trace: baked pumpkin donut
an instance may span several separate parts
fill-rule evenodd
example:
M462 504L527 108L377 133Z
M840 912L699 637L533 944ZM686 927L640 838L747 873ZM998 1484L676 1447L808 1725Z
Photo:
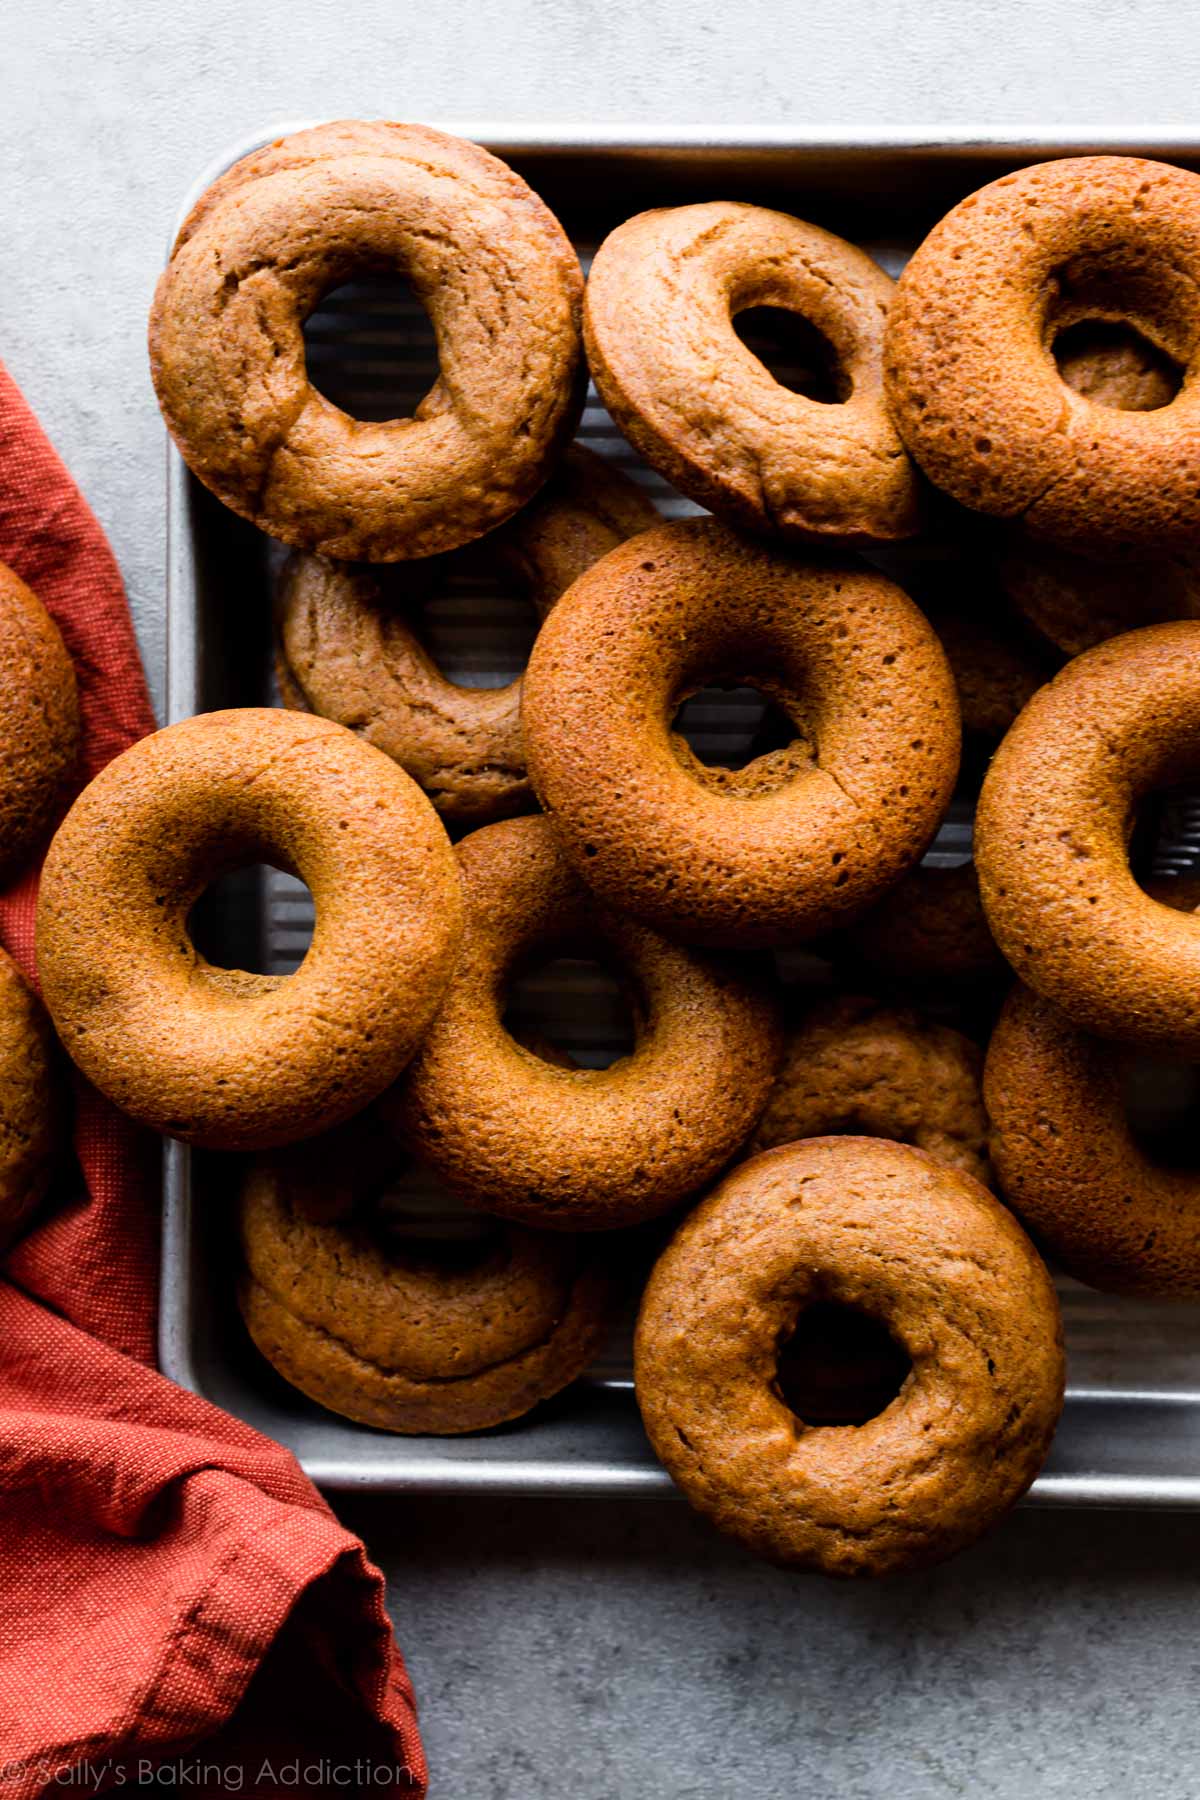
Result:
M974 1179L907 1145L854 1137L812 1139L763 1153L738 1166L685 1220L650 1274L635 1338L635 1389L651 1445L693 1506L750 1549L774 1562L842 1576L886 1574L936 1563L980 1536L1010 1509L1035 1479L1063 1404L1064 1364L1058 1304L1048 1273L1013 1216ZM811 1426L793 1414L776 1389L779 1352L805 1312L819 1302L851 1309L885 1326L912 1366L893 1402L863 1425Z
M13 571L0 562L0 873L10 873L48 831L78 757L79 713L74 668L56 625L39 599Z
M379 1101L380 1115L395 1134L467 1201L505 1217L556 1229L600 1229L629 1224L664 1212L710 1181L745 1139L766 1100L778 1063L780 1040L775 1008L765 992L718 961L679 947L595 900L570 869L545 818L498 822L471 835L457 848L467 903L467 927L453 982L415 1059L400 1082ZM636 1039L632 1053L605 1069L552 1066L516 1040L504 1026L505 994L520 966L560 956L591 956L608 956L626 988Z
M743 530L805 541L902 539L918 529L918 481L883 400L882 330L894 284L864 252L819 228L779 212L735 202L712 202L644 212L620 225L599 247L591 267L585 301L585 339L591 373L605 406L637 450L684 493ZM751 307L796 313L824 337L837 361L840 393L837 403L826 404L784 387L736 334L733 320Z
M237 166L191 214L158 285L150 322L151 372L167 426L191 470L231 508L283 542L343 559L387 561L430 555L476 538L510 516L538 490L569 439L582 407L584 370L580 337L582 279L575 254L556 220L518 176L478 147L421 126L345 122L300 133ZM410 418L374 423L351 418L310 385L301 327L323 296L349 277L387 269L402 272L429 313L438 341L440 376Z
M988 1126L981 1093L983 1058L977 1046L955 1030L908 1008L889 1007L865 996L840 996L817 1004L787 1036L783 1064L749 1147L756 1152L810 1137L863 1134L911 1144L987 1185L991 1177L987 1159Z
M1058 548L1014 538L999 561L999 578L1014 606L1038 633L1070 658L1098 643L1142 626L1175 620L1200 618L1200 555L1183 550L1172 556L1103 562L1079 556Z
M1030 702L996 753L981 794L975 825L975 852L984 906L993 935L1020 978L1087 1031L1180 1054L1200 1056L1200 921L1157 902L1139 886L1129 868L1127 846L1136 806L1152 789L1179 782L1200 768L1200 621L1150 627L1107 641L1075 659Z
M46 1194L55 1167L64 1108L52 1032L43 1007L11 958L0 950L0 1249L15 1238Z
M267 1147L314 1134L357 1111L393 1080L414 1049L449 980L461 927L461 898L453 853L429 802L394 763L335 724L280 710L249 708L201 715L144 738L109 764L77 800L51 844L40 885L37 926L39 968L46 1002L65 1047L87 1077L129 1115L172 1137L217 1149ZM285 978L211 966L188 935L189 912L204 890L222 874L262 859L292 871L311 887L317 916L312 944L298 971Z
M684 940L715 944L778 945L814 935L864 907L921 856L945 809L957 770L960 726L953 682L936 637L916 607L885 576L847 564L797 561L735 536L713 520L689 520L659 527L613 550L573 585L542 628L526 672L521 713L531 778L571 862L604 901ZM704 766L670 725L678 704L712 679L753 683L775 702L797 732L792 742L737 771Z
M831 948L834 955L903 987L924 988L940 984L977 984L1009 975L1008 966L990 931L981 899L973 860L947 867L937 867L921 862L861 917L835 936Z
M255 1345L284 1378L313 1401L357 1422L395 1432L447 1435L480 1430L520 1416L573 1381L591 1363L608 1333L617 1286L612 1266L594 1241L497 1222L489 1237L448 1258L431 1245L386 1233L369 1208L358 1135L342 1144L354 1187L331 1197L295 1157L262 1158L251 1166L240 1201L240 1231L245 1268L238 1292L242 1313Z
M281 579L277 609L279 686L286 705L335 719L396 760L424 789L442 816L470 826L529 810L535 803L526 774L520 723L520 679L498 690L461 686L444 676L415 634L402 602L415 597L417 567L426 585L453 571L502 573L517 584L541 619L576 577L618 543L656 522L655 509L628 478L587 450L574 446L536 499L507 524L475 544L441 558L439 566L404 564L402 589L383 587L372 572L297 552L289 559Z
M978 511L1021 522L1032 535L1091 551L1187 549L1200 533L1200 382L1192 379L1200 365L1200 176L1137 157L1097 156L1044 162L992 182L957 205L925 239L899 280L885 331L887 395L904 441L928 476L955 499ZM1153 411L1128 411L1099 403L1065 381L1052 353L1056 336L1084 320L1096 320L1131 327L1167 360L1187 372L1177 394Z
M984 1088L992 1124L992 1154L1005 1198L1069 1274L1108 1292L1167 1298L1200 1298L1200 1179L1194 1171L1160 1164L1139 1145L1127 1117L1123 1084L1128 1058L1110 1043L1078 1030L1059 1010L1020 985L1006 1001L988 1049Z

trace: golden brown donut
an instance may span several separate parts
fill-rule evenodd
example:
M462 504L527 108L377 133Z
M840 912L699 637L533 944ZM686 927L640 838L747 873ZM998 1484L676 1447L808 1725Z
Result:
M38 598L12 570L0 562L0 873L10 873L48 831L78 757L79 713L74 669L56 625Z
M757 1152L806 1138L840 1135L875 1136L913 1145L987 1185L991 1179L987 1156L988 1125L980 1089L983 1059L978 1047L958 1032L909 1008L892 1008L866 996L838 996L815 1005L787 1036L783 1064L749 1147Z
M1127 843L1137 805L1152 789L1179 782L1200 768L1200 621L1153 626L1103 643L1075 659L1031 701L998 750L983 786L975 823L975 853L984 905L993 936L1020 977L1087 1031L1185 1055L1200 1055L1200 921L1158 903L1139 886L1128 866Z
M388 1234L366 1204L370 1184L362 1180L362 1142L356 1133L343 1142L350 1187L332 1195L294 1155L259 1159L248 1172L240 1203L240 1231L245 1267L238 1294L243 1316L257 1348L287 1381L316 1402L357 1422L400 1433L455 1434L478 1430L518 1417L574 1380L594 1358L608 1332L616 1286L612 1266L593 1241L497 1223L493 1235L457 1256L438 1255L436 1247Z
M973 860L949 867L934 867L921 862L861 917L836 935L831 947L835 955L902 986L921 988L942 983L971 985L1008 975L1008 966L992 936L982 904Z
M579 333L582 279L575 254L556 220L518 176L478 147L421 126L344 122L297 134L235 168L191 214L158 285L150 322L151 369L167 426L193 472L234 510L286 543L345 559L391 561L449 550L503 522L539 489L573 431L582 404L584 367ZM440 375L411 418L372 423L349 417L311 386L306 372L302 326L323 296L347 278L384 269L400 271L429 312L438 340Z
M450 976L461 928L461 895L454 857L439 821L419 789L393 762L337 725L295 713L251 708L199 715L144 739L110 763L77 800L51 844L40 885L37 926L39 968L47 1006L66 1048L85 1075L124 1111L161 1132L211 1148L263 1148L315 1134L358 1110L400 1073L429 1021ZM188 933L189 912L219 875L262 859L292 871L311 888L317 917L312 944L299 969L286 979L211 966L197 951Z
M11 958L0 950L0 1248L6 1247L19 1233L46 1194L57 1160L59 1135L65 1110L52 1033L43 1007Z
M957 769L960 725L953 681L933 631L900 589L878 573L846 564L800 562L733 535L714 520L686 520L643 534L611 552L573 585L542 628L526 673L521 713L531 777L571 862L604 901L685 940L717 944L780 944L812 936L869 903L921 855L945 809ZM670 723L683 699L713 679L752 683L775 701L796 728L794 741L737 771L703 766Z
M1194 378L1200 363L1200 176L1138 157L1099 156L1040 163L992 182L956 206L922 243L897 285L884 339L887 392L903 439L928 476L956 500L985 513L1021 522L1033 535L1091 551L1187 549L1200 534L1200 384ZM1065 381L1052 353L1056 336L1085 319L1129 326L1186 375L1177 394L1152 412L1121 410L1088 397Z
M1161 1166L1139 1146L1129 1126L1122 1087L1129 1055L1073 1026L1059 1010L1019 984L1002 1010L988 1050L984 1089L992 1122L991 1151L1005 1198L1069 1274L1109 1292L1167 1298L1200 1297L1200 1179L1194 1170Z
M999 563L999 577L1012 603L1038 633L1068 656L1076 656L1099 642L1145 625L1200 617L1200 554L1184 551L1168 556L1104 562L1079 556L1051 545L1038 545L1018 536L1011 541Z
M577 576L620 541L656 523L656 511L627 476L577 445L533 502L490 536L431 565L404 565L404 588L383 587L370 571L295 552L281 579L277 609L279 685L287 705L335 719L393 757L421 785L444 818L479 825L535 806L526 771L520 724L520 679L500 689L467 688L444 676L413 631L403 600L415 597L417 568L428 585L456 568L506 574L526 595L541 619Z
M1058 1304L1048 1273L1014 1218L978 1182L911 1147L873 1138L816 1138L766 1152L740 1165L686 1218L653 1270L643 1298L635 1341L635 1389L652 1446L691 1504L750 1549L776 1563L842 1576L886 1574L936 1563L985 1533L1021 1498L1045 1459L1063 1399L1064 1365ZM883 1323L912 1366L896 1398L878 1416L859 1426L808 1426L781 1400L776 1387L779 1352L808 1307L831 1302Z
M627 1224L665 1212L710 1180L744 1141L765 1102L779 1061L780 1037L774 1006L765 993L725 964L678 946L598 903L571 871L545 818L498 822L471 835L458 848L467 904L467 927L453 982L416 1057L400 1082L379 1103L387 1125L466 1200L503 1216L555 1229L600 1229ZM511 1037L503 1019L507 984L522 964L569 955L608 958L625 985L636 1031L633 1052L604 1070L552 1066Z
M592 264L585 300L585 338L592 377L614 421L643 456L687 495L744 530L802 540L896 540L911 535L919 524L917 479L885 405L882 384L882 330L894 284L864 252L827 232L785 214L736 202L713 202L645 212L622 224L604 240ZM732 327L736 314L762 306L798 314L825 336L837 361L842 396L837 404L822 404L780 384Z

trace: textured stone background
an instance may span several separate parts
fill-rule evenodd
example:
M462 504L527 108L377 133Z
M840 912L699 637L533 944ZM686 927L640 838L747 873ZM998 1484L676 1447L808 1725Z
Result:
M874 1590L836 1590L755 1567L668 1503L447 1502L396 1498L345 1506L388 1572L398 1626L420 1691L435 1794L456 1800L883 1800L954 1796L1187 1798L1200 1792L1196 1628L1200 1587L1200 1521L1023 1513L999 1537L933 1576ZM320 115L759 123L931 130L941 126L1200 134L1200 58L1193 9L1179 0L851 0L791 7L782 0L512 0L260 0L253 8L228 0L81 0L8 10L0 54L0 348L106 525L126 574L156 694L161 695L164 448L144 363L143 328L149 294L182 190L227 143L260 126Z

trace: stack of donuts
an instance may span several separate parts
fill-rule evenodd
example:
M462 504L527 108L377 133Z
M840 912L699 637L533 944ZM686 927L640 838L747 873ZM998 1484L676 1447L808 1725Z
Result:
M42 883L38 937L45 993L61 1038L83 1071L133 1117L195 1146L252 1153L239 1198L241 1308L253 1342L285 1379L321 1405L385 1431L455 1433L509 1421L565 1388L595 1357L622 1291L651 1258L635 1335L635 1387L651 1445L695 1507L764 1557L835 1574L879 1574L933 1563L977 1537L1018 1501L1044 1462L1063 1400L1059 1304L1042 1252L1089 1283L1142 1294L1200 1293L1198 1177L1149 1163L1125 1119L1119 1045L1200 1057L1200 887L1144 888L1128 861L1138 803L1200 765L1200 177L1133 157L1071 158L1006 175L954 207L894 284L861 249L781 211L721 200L640 213L609 232L585 280L564 229L520 177L481 149L419 126L341 123L294 134L237 163L193 208L159 284L149 330L153 379L171 436L199 481L289 552L275 591L277 705L200 715L138 744L87 788L56 835ZM311 383L304 320L340 282L398 270L433 322L440 371L411 417L376 423L349 417ZM256 860L290 871L311 888L317 924L305 961L287 978L217 967L195 947L188 916L217 876ZM541 621L524 677L503 689L464 689L439 670L417 626L420 597L463 572L517 583ZM598 960L621 984L633 1023L630 1053L595 1069L512 1024L508 997L522 971L562 956ZM738 768L705 762L679 726L680 706L714 682L757 688L784 727ZM490 1224L452 1255L387 1228L381 1196L414 1161ZM589 376L622 437L696 514L664 522L632 479L573 441ZM801 319L823 365L785 382L756 355L737 320L765 309ZM871 1326L885 1391L852 1406L820 1322ZM973 865L922 861L951 807L964 820L981 784ZM820 969L818 988L785 978L800 947Z

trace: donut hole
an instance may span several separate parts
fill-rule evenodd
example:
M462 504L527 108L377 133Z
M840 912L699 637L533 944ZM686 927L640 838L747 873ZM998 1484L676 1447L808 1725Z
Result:
M687 696L676 709L670 730L684 738L697 760L706 767L742 771L764 756L793 744L797 737L796 725L780 705L754 686L720 683L703 687Z
M223 872L209 884L192 907L187 920L187 932L198 954L214 968L275 977L292 973L304 959L312 934L313 898L302 879L267 862L245 864Z
M1132 875L1144 887L1149 886L1156 899L1187 912L1195 909L1195 901L1186 898L1200 872L1196 865L1197 800L1195 787L1171 785L1151 788L1136 800L1128 836L1127 857ZM1183 877L1185 885L1178 890L1178 899L1171 899L1170 877Z
M504 1228L498 1218L471 1208L444 1186L427 1166L414 1157L391 1172L384 1186L375 1192L365 1212L376 1242L389 1254L413 1266L430 1267L448 1273L465 1272L479 1267L494 1254L504 1239Z
M1129 1131L1141 1152L1151 1161L1166 1168L1200 1169L1200 1142L1197 1137L1197 1120L1200 1116L1200 1067L1177 1060L1138 1055L1130 1060L1123 1071L1122 1084L1125 1113Z
M946 819L940 827L930 848L922 857L920 866L949 872L964 868L973 863L974 857L969 820L966 824L964 842L964 823L960 815L965 808L963 800L956 795ZM970 797L970 803L977 797L973 793Z
M829 1301L815 1303L804 1310L778 1349L775 1389L779 1397L806 1426L860 1425L877 1416L897 1397L911 1369L911 1361L881 1321L857 1309Z
M1131 325L1104 319L1081 319L1066 325L1053 336L1052 353L1063 382L1089 400L1116 410L1153 411L1169 404L1181 389L1184 369Z
M621 983L599 962L588 958L562 955L529 963L515 972L509 985L503 1017L504 1028L527 1049L551 1065L601 1070L634 1052L637 1028L627 994Z
M365 272L325 293L303 326L307 374L312 387L343 412L362 422L385 423L411 417L439 377L438 343L428 314L406 281L395 272Z
M776 384L819 404L839 404L848 399L852 387L841 368L835 349L823 333L801 314L776 306L750 305L734 313L732 323L736 335L766 369Z
M426 587L414 594L412 573L404 566L381 566L371 570L384 602L393 606L406 627L413 633L446 680L465 689L497 689L507 686L524 672L538 631L538 615L527 593L502 570L453 553L445 558L431 559Z

